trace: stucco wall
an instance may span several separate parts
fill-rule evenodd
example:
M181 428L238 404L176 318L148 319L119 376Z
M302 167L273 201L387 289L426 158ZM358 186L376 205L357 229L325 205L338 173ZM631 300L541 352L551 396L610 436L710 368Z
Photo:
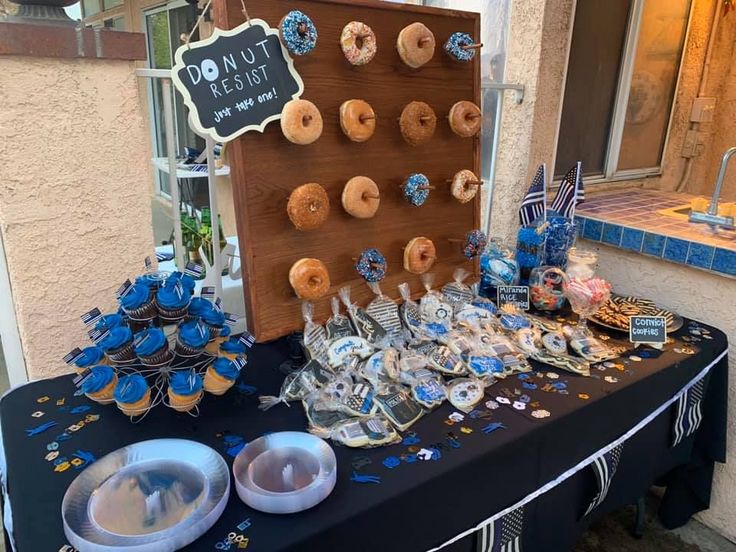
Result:
M152 252L148 134L143 120L133 62L122 61L54 60L44 58L0 57L0 88L3 92L3 106L0 112L0 201L0 222L27 369L31 378L47 377L69 370L60 360L72 347L88 342L78 316L95 306L106 310L115 307L114 291L125 279L141 271L144 257Z
M736 386L736 319L733 315L733 307L736 303L736 282L729 279L632 253L583 240L580 244L599 251L599 274L613 283L616 293L654 298L658 303L683 315L716 326L728 335L730 340L728 443L728 454L729 464L717 466L715 476L711 508L698 516L702 521L730 539L736 541L736 465L733 461L736 445Z

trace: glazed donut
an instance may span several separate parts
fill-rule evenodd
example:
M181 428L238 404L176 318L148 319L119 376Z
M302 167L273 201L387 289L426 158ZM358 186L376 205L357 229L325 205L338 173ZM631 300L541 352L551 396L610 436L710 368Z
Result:
M473 103L468 101L458 101L451 109L449 113L449 121L452 131L459 136L467 138L477 135L481 128L482 124L482 114L480 108Z
M419 22L415 22L402 29L397 38L397 48L399 55L404 63L410 67L414 68L418 68L430 61L434 54L436 44L434 35L425 25Z
M355 267L358 273L368 282L376 282L380 281L385 277L387 269L387 264L384 256L378 249L370 248L363 251L356 263Z
M356 218L365 219L372 218L378 210L380 203L380 193L377 184L370 178L363 176L356 176L348 181L343 190L342 197L342 204L345 211Z
M373 58L377 51L377 45L375 33L369 26L362 22L352 21L343 28L340 39L340 44L345 57L353 65L357 66L369 63Z
M327 294L331 285L328 271L323 262L318 259L310 258L303 258L294 263L290 269L289 274L289 281L296 294L299 298L312 300L320 298Z
M330 205L329 198L324 188L318 184L314 183L308 183L300 186L293 190L289 197L287 205L287 213L294 226L299 230L306 231L313 230L321 226L328 217Z
M409 203L415 206L420 206L424 204L428 198L430 191L428 178L424 174L416 173L409 176L403 185L404 197Z
M485 233L480 230L472 230L466 234L465 240L463 246L463 255L467 258L471 259L483 253L487 244L487 239Z
M434 263L436 258L436 250L432 241L425 237L414 237L404 248L403 262L405 271L415 274L422 274L430 270Z
M312 20L302 12L297 10L293 10L283 17L279 25L279 33L282 40L291 54L301 56L310 53L316 46L318 35L316 28Z
M471 35L461 32L455 32L450 36L445 44L444 49L454 60L462 62L468 62L472 60L476 53L476 49L466 47L473 45L474 41Z
M422 144L430 140L434 134L436 127L436 116L434 110L426 103L417 101L413 101L405 106L403 110L399 121L401 133L407 143L414 146Z
M461 203L467 203L474 199L478 191L479 178L471 171L466 169L456 173L452 181L451 190L452 196Z
M297 99L287 102L282 111L281 124L282 131L284 135L290 142L301 145L307 145L313 143L321 136L323 128L323 121L319 110L312 102L302 99Z
M355 98L344 102L340 108L340 124L343 132L351 141L358 142L364 142L371 138L375 131L376 125L376 115L369 103Z

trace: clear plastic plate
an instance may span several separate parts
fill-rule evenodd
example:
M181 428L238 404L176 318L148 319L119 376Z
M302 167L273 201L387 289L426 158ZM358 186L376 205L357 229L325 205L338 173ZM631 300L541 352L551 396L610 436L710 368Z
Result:
M311 508L326 498L333 490L336 480L336 458L333 450L326 442L310 434L302 432L277 432L262 437L253 441L244 447L234 461L233 470L236 489L241 500L254 509L269 513L293 513Z
M211 448L196 442L178 439L159 439L133 444L108 454L83 471L69 486L62 502L62 514L65 533L71 545L83 552L106 552L116 550L132 552L168 552L177 550L194 541L211 527L221 515L229 498L230 478L228 467L223 458Z

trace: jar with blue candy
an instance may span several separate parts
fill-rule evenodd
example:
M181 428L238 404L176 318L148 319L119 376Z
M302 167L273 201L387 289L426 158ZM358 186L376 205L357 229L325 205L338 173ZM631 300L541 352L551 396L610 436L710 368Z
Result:
M491 238L486 249L481 256L480 264L481 268L481 278L479 294L484 297L495 299L497 286L502 285L517 285L519 282L519 267L512 250L504 245L499 238Z
M544 252L543 265L554 266L564 269L567 264L567 256L569 249L573 246L576 236L576 225L567 218L554 214L547 217L544 233Z
M528 283L530 274L533 269L543 264L542 260L544 256L544 232L540 232L537 225L521 226L517 235L516 256L520 272L520 282L525 285Z

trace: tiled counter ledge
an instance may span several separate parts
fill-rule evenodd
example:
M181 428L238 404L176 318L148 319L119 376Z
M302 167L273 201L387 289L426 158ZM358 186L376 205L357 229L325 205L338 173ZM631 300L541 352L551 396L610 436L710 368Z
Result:
M584 239L699 269L708 271L719 275L736 278L736 232L713 230L709 225L690 223L687 217L692 196L687 194L637 189L632 190L605 192L589 195L587 201L578 206L575 217L578 235Z

